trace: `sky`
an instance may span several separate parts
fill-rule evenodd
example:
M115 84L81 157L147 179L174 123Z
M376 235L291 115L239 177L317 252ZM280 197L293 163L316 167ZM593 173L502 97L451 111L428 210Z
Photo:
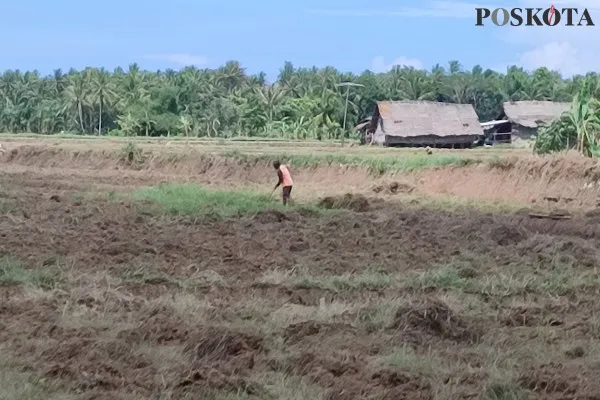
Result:
M38 70L45 75L56 69L80 69L90 66L111 69L136 62L143 68L153 70L195 65L200 68L216 68L230 60L238 60L249 73L266 72L270 80L275 79L284 62L289 61L298 67L333 66L340 70L359 73L367 69L382 73L397 64L429 69L436 64L447 65L450 60L458 60L466 69L478 65L504 72L507 66L515 64L530 70L543 66L561 72L564 76L600 70L600 51L597 46L600 36L600 0L557 0L553 3L541 0L480 0L476 3L457 1L401 0L381 0L374 2L359 0L305 0L297 2L266 0L245 1L199 0L104 0L100 2L86 2L70 0L5 0L3 6L3 19L0 29L0 69ZM475 27L475 7L549 7L552 3L558 8L564 6L587 7L597 27Z

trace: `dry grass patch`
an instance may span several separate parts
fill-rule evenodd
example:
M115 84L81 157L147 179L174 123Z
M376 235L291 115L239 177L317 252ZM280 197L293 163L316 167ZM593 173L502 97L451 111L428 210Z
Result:
M328 300L323 297L319 299L319 305L312 306L289 303L282 304L262 297L251 297L230 307L238 318L251 326L259 327L264 334L274 334L291 325L311 321L319 323L345 323L368 333L388 328L393 324L396 313L399 308L411 303L411 297L396 297L378 296L359 301L352 301L348 302L337 300Z
M594 339L600 339L600 314L593 313L588 319L586 323L588 330L588 334Z
M198 399L207 400L257 400L257 397L248 394L240 390L239 393L231 392L224 390L211 389L207 389L197 393L184 395L182 400L194 400ZM160 399L171 400L180 399L180 397L172 397L171 392L165 392L161 394Z
M298 274L297 269L285 270L274 268L276 269L271 269L264 272L261 277L257 279L256 283L259 285L270 285L277 286L281 285L286 286L292 285L296 278Z
M23 371L5 349L0 348L0 400L66 400L75 399L78 397L61 390L57 384L49 382L30 373Z
M132 294L117 287L106 286L96 283L95 285L83 286L77 285L70 289L62 307L62 315L69 312L73 313L82 309L82 304L87 309L86 312L100 316L104 316L111 313L117 313L125 311L138 309L143 301Z
M185 354L183 345L155 345L148 343L141 343L135 348L135 353L143 356L148 360L156 367L158 375L167 374L171 368L178 366L189 364L190 360L189 356Z
M162 295L157 298L149 300L143 307L148 309L165 310L170 311L180 317L191 325L205 323L206 321L218 319L219 315L218 309L205 299L200 299L195 295L188 293L181 293L177 292L175 293Z
M323 298L321 298L318 306L311 306L289 303L282 304L262 297L250 297L244 301L236 304L230 308L238 319L246 325L255 327L259 327L262 332L267 335L279 332L290 325L304 322L313 321L323 323L342 322L340 321L349 322L353 320L360 309L364 306L363 303L348 303L341 301L328 301Z
M340 275L318 276L311 275L306 269L296 268L286 271L279 269L270 270L265 272L262 277L257 280L256 284L261 285L281 285L296 288L310 289L315 288L337 292L351 290L375 290L398 286L402 276L386 274L373 269L368 269L359 273L348 273Z
M361 306L357 303L346 303L337 301L327 302L322 298L319 306L306 306L294 304L285 304L279 308L270 313L267 319L267 323L275 329L281 329L293 324L310 321L315 321L325 323L331 323L341 320L346 315L356 313Z
M392 353L384 357L381 361L383 364L395 367L403 371L409 372L428 377L430 378L442 374L446 372L444 362L433 353L430 348L426 354L420 354L413 348L409 346L405 346L394 349Z
M132 266L120 269L118 275L122 284L132 284L136 285L153 284L161 284L187 290L191 290L213 286L227 286L226 280L214 270L199 270L196 264L192 264L186 268L190 275L181 276L166 273L153 266L144 265L140 266Z
M362 305L355 316L354 323L357 327L369 333L388 328L393 325L396 313L398 309L410 303L410 297L384 297L382 298L375 299L367 303L362 303Z
M417 210L423 210L436 211L446 213L451 212L458 213L471 212L474 210L493 213L507 213L519 211L525 206L534 211L543 209L542 207L529 204L496 200L496 201L477 199L472 199L455 196L440 194L433 196L426 196L410 194L396 200L404 205Z
M469 358L477 360L475 367L470 364L463 365L453 371L453 376L457 378L468 376L475 378L474 383L477 387L479 395L476 399L485 400L529 400L531 395L518 384L519 372L523 366L524 361L518 358L516 353L509 347L502 347L498 344L481 343L474 346L463 354ZM453 398L449 396L462 385L452 377L446 384L437 385L436 391L439 399Z
M323 389L297 376L292 376L279 373L269 373L259 377L253 378L265 388L271 399L286 400L326 400L326 394Z

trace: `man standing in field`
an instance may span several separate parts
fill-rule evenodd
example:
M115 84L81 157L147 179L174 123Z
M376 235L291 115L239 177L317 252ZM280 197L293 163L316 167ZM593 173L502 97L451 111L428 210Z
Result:
M293 182L290 172L287 166L282 164L278 161L274 161L273 164L274 168L277 170L278 176L278 182L275 186L273 190L274 192L282 184L282 191L283 203L285 207L290 199Z

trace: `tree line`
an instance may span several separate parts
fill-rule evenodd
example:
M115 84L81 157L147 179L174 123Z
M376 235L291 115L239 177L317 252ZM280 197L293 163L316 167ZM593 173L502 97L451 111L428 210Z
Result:
M282 67L275 82L268 83L264 73L248 74L238 61L230 61L218 69L185 68L181 70L145 71L136 64L110 72L102 68L89 68L79 71L73 69L65 73L59 69L47 77L36 71L9 70L0 75L0 131L14 133L25 132L47 134L62 132L89 134L109 134L129 136L162 136L177 135L227 138L243 136L274 137L293 139L337 139L343 137L355 137L352 127L363 118L372 114L376 100L428 100L456 103L471 103L475 108L481 121L494 119L500 114L503 102L509 100L537 100L572 101L583 86L597 88L600 81L596 73L564 79L557 73L542 67L530 73L514 65L503 74L478 66L466 71L457 60L425 70L397 66L385 73L364 72L360 74L344 73L332 67L295 68L289 61ZM336 86L342 82L354 82L363 86L350 88L346 130L343 126L346 87Z

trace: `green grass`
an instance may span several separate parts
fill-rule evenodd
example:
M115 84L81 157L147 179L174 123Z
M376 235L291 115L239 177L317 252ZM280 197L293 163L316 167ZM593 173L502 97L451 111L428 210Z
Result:
M259 193L251 190L212 190L196 184L161 184L161 185L137 190L133 195L134 200L141 201L148 201L158 206L159 211L173 215L207 217L222 219L255 214L268 209L289 210L304 210L316 213L325 213L325 210L320 210L311 204L298 206L289 206L284 208L277 197Z
M512 382L506 383L502 382L498 383L494 382L487 385L485 392L481 394L481 400L528 400L532 398L524 389L520 388L516 382Z
M194 184L163 184L158 186L137 190L134 195L135 200L148 200L158 205L169 214L192 216L216 216L224 218L256 213L275 203L268 195L260 194L249 190L237 191L211 190Z
M22 285L36 287L44 289L54 289L60 282L60 275L49 267L43 266L31 269L26 268L18 261L6 257L4 258L0 258L0 286L9 286Z
M14 202L7 199L0 199L0 214L7 214L16 210L16 206Z
M312 168L323 165L338 165L365 168L372 174L377 175L396 172L407 172L429 168L452 166L458 167L481 163L481 160L463 155L443 154L433 154L400 152L395 155L355 154L336 154L332 153L316 154L294 154L290 153L274 154L247 154L236 151L223 152L222 156L233 158L245 163L270 162L277 159L289 164L294 168Z
M463 275L460 270L451 265L448 265L433 269L427 270L411 278L408 282L408 287L414 289L420 290L437 289L443 289L465 291L471 290L475 285L475 281Z
M600 290L600 271L596 269L582 271L569 267L545 269L534 269L530 266L524 267L515 267L511 270L491 273L487 272L478 277L471 277L462 270L449 265L438 268L424 271L415 275L405 284L405 288L415 290L426 291L434 289L449 290L470 294L500 297L507 297L534 293L541 295L565 296L575 293L592 293Z

